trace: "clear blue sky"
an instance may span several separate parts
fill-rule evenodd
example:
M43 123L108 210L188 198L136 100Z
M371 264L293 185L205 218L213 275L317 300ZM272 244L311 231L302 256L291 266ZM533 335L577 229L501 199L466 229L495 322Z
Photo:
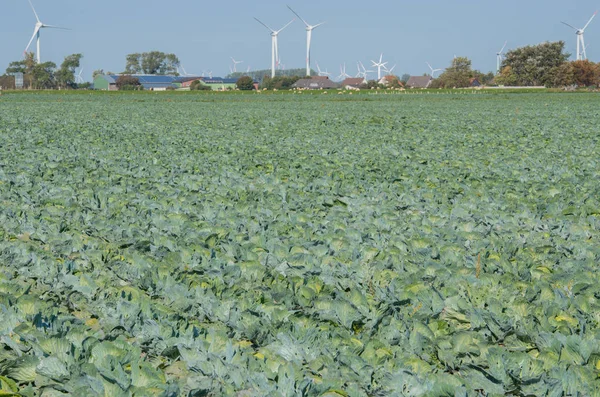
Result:
M126 54L154 50L176 53L187 72L200 74L204 70L212 70L214 76L227 74L231 65L230 56L245 62L237 68L267 69L270 65L270 33L254 20L254 15L276 29L294 17L285 5L290 4L309 23L327 22L313 32L312 59L337 77L341 63L346 63L349 74L356 75L356 62L360 59L366 66L382 52L389 66L397 64L394 74L421 74L428 71L426 60L437 69L448 66L453 56L466 56L472 59L474 68L485 72L495 70L495 54L507 39L509 48L549 41L565 40L568 52L575 53L576 34L559 22L563 20L581 28L600 5L597 1L519 0L490 1L484 0L438 0L422 1L383 0L371 2L351 0L292 0L251 2L247 0L233 0L218 2L148 0L144 1L32 0L43 23L72 28L68 31L48 29L42 30L42 61L51 60L60 65L65 55L83 52L84 79L89 80L94 69L117 72L124 70ZM0 30L0 72L4 71L9 62L20 59L33 31L35 19L27 0L3 0ZM286 68L303 67L305 56L305 30L300 21L296 21L279 36L280 57ZM589 27L585 34L590 61L600 61L600 15Z

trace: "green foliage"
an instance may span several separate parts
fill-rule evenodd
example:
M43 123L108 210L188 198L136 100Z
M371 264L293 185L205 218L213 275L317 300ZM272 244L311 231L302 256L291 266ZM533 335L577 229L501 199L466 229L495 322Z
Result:
M208 85L204 84L201 80L196 80L192 82L190 86L190 90L195 91L212 91L212 88Z
M271 69L265 69L263 70L259 70L244 72L240 72L230 73L226 78L238 78L244 76L249 76L255 81L262 83L265 78L270 78L271 73ZM276 76L292 77L299 76L305 77L306 72L306 68L293 68L295 69L277 70L276 72ZM311 76L316 76L317 72L311 69Z
M240 90L245 91L254 90L254 82L252 78L248 76L241 76L236 82L236 87Z
M557 68L567 61L570 55L564 52L565 43L562 40L557 42L547 42L537 45L521 47L507 52L502 64L502 68L503 72L508 65L511 75L501 77L500 84L523 86L538 86L542 85L551 86L555 84L552 80Z
M125 91L138 90L142 90L143 88L138 78L134 76L126 75L120 75L116 80L116 85L119 90Z
M471 82L471 78L476 77L476 73L480 74L480 73L472 70L471 65L471 60L465 57L455 57L452 61L451 65L437 78L431 83L431 88L460 88L469 87Z
M263 79L260 87L270 90L276 89L280 90L291 89L293 84L302 78L298 76L276 76L273 78L266 76Z
M178 75L178 66L180 65L180 61L175 54L169 54L157 51L153 51L149 52L129 54L126 57L126 61L125 74Z
M55 73L55 77L57 86L61 88L73 88L76 86L75 81L75 71L80 65L80 61L83 56L82 54L73 54L66 57L61 65L60 69Z
M597 94L358 94L208 95L199 102L190 93L129 93L67 94L1 95L0 108L0 395L73 396L540 396L596 395L600 387L600 272L597 119L587 116L597 111Z

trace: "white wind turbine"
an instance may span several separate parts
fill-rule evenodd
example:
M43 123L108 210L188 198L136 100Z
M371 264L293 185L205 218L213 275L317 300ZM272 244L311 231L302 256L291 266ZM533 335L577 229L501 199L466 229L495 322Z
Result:
M397 65L395 65L389 69L388 68L384 66L384 70L387 74L391 74Z
M378 68L378 80L381 80L381 69L384 68L387 63L388 62L382 62L383 53L380 56L379 62L378 62L371 60L372 64L372 66L374 66Z
M435 72L437 72L442 70L444 69L434 69L427 61L426 63L428 66L431 72L431 77L434 78L435 78Z
M329 76L332 74L330 73L326 70L325 71L321 71L319 66L317 62L316 64L318 72L318 75L321 76Z
M75 79L75 83L80 84L80 83L84 83L84 81L82 77L83 68L82 67L77 75L76 73Z
M352 77L346 73L346 65L345 63L342 65L340 65L340 74L337 78L341 81L342 81L347 78L348 78Z
M272 70L271 77L275 77L276 66L279 60L278 47L278 34L290 25L296 19L293 19L287 24L282 28L276 31L271 28L258 19L256 18L254 19L271 31L272 43L272 51L271 72Z
M231 59L233 62L233 67L232 72L235 73L237 72L237 65L241 63L243 63L243 61L236 61L232 56Z
M287 7L304 23L306 27L307 37L307 42L306 65L306 75L310 77L310 53L311 45L312 31L319 26L323 25L324 22L319 23L316 25L312 25L308 24L305 20L288 5Z
M358 73L356 77L362 77L366 80L368 80L368 73L371 73L375 71L371 70L367 70L362 63L363 62L358 61L357 63Z
M506 40L501 50L496 54L497 56L497 74L500 73L500 70L503 58L503 52L507 44Z
M51 25L47 25L41 22L34 7L30 0L28 1L33 11L37 21L34 30L33 34L24 52L27 53L30 46L34 39L37 41L36 46L36 51L37 63L41 63L40 40L40 30L43 28L50 28L68 30L70 29Z
M586 46L584 40L584 34L585 30L589 25L596 15L597 10L592 16L584 27L580 29L575 28L571 25L561 21L565 25L575 30L577 37L577 60L583 60L587 59L586 50Z

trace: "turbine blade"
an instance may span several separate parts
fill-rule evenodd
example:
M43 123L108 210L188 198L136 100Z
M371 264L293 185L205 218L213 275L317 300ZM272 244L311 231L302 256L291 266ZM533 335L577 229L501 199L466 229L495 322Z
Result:
M32 3L31 0L28 0L31 7L35 15L37 22L40 22L40 20Z
M49 28L65 30L70 30L72 29L57 26L51 25L46 25L44 24L40 27L45 28Z
M507 44L507 42L506 40L502 48L499 53L501 54L504 50Z
M288 5L287 6L292 12L293 13L307 26L305 27L312 27L297 13Z
M36 26L36 28L35 28L32 36L24 52L27 52L31 44L39 31L40 28Z
M319 23L316 25L314 25L310 28L314 29L326 23L327 22L323 22Z
M578 29L569 24L565 22L561 21L561 23L575 30L576 32Z
M264 26L268 29L273 33L276 33L273 29L268 26L257 18L255 17L254 19Z
M592 16L590 19L587 23L582 30L583 31L585 30L594 18L596 16L597 12L597 10Z
M283 27L276 32L277 35L279 33L288 27L289 25L295 21L295 18L294 18Z

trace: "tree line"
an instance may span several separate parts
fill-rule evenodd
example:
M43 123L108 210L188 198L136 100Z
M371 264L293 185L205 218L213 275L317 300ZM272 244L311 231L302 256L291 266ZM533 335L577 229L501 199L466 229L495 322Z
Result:
M80 62L83 57L83 54L72 54L65 57L59 69L54 62L48 62L38 63L33 52L28 52L25 56L23 60L11 62L6 70L6 74L22 73L24 76L24 85L26 88L39 89L55 89L82 88L77 84L75 73L76 69L80 67ZM85 86L89 86L89 82Z

